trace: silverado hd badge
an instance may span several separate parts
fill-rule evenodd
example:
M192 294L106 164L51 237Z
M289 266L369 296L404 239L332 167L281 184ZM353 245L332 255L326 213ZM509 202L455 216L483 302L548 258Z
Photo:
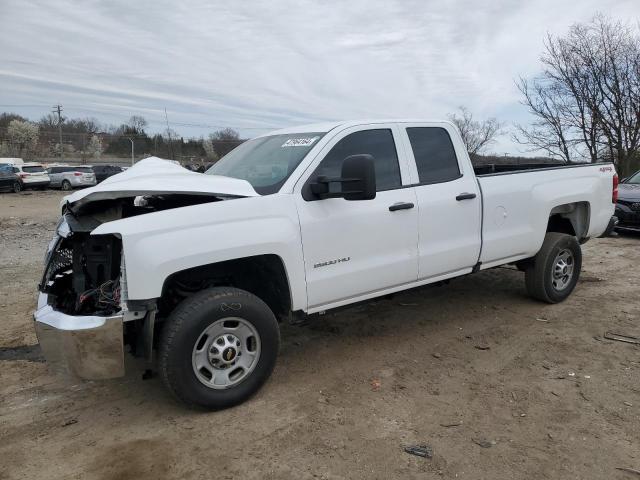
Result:
M344 257L342 258L341 258L324 262L322 262L314 264L314 268L317 268L331 265L344 262L350 261L350 257Z

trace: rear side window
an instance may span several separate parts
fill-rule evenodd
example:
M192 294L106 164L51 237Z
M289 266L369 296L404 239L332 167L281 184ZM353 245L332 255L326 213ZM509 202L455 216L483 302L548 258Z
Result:
M93 170L89 167L76 167L76 168L72 170L83 173L93 173Z
M25 166L22 168L23 172L30 173L41 173L45 172L45 169L41 166Z
M459 178L461 175L453 144L448 133L444 128L436 127L411 127L406 129L411 145L415 159L419 176L419 182L425 184L446 182Z
M401 187L401 177L395 143L391 129L376 129L356 132L349 135L338 142L321 162L313 177L323 175L330 177L339 177L341 173L343 160L349 156L359 154L367 154L372 155L374 159L376 178L376 191L382 191Z

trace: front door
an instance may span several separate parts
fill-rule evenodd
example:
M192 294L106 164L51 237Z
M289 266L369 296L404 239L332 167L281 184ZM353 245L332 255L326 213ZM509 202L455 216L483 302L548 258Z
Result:
M397 150L397 132L394 125L383 125L372 127L354 127L338 134L319 154L320 161L296 198L300 221L305 265L309 311L318 311L324 306L336 306L349 303L356 297L375 296L377 292L415 281L417 277L417 202L414 189L409 186L408 168L404 158ZM371 154L374 158L377 192L374 200L348 201L342 198L316 199L310 192L309 185L320 175L340 177L343 158L357 154Z

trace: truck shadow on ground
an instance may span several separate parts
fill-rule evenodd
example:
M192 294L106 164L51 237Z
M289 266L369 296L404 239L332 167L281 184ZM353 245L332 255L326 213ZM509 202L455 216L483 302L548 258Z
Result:
M0 361L9 361L22 360L32 362L39 362L41 363L45 361L44 357L38 344L33 345L22 345L15 347L0 347Z

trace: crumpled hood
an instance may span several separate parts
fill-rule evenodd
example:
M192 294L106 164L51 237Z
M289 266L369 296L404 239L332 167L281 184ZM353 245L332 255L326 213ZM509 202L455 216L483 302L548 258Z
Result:
M204 174L190 171L172 162L156 157L150 157L138 162L133 166L121 173L108 178L96 186L80 190L63 198L62 205L67 204L77 207L93 201L147 195L178 194L203 195L214 195L222 197L251 197L259 195L247 181L228 177Z
M640 184L630 184L620 183L618 189L619 193L618 197L620 200L631 201L640 201Z

